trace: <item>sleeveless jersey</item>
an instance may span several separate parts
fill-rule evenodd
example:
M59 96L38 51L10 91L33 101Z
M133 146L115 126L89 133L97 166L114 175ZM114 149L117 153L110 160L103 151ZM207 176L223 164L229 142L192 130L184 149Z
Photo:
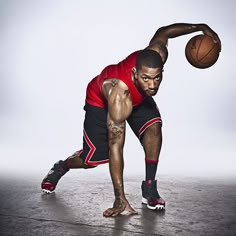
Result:
M111 65L108 66L104 68L100 75L97 76L88 84L86 94L86 102L91 105L103 108L107 106L107 102L102 92L102 87L104 80L111 78L119 79L120 80L124 82L127 86L129 90L132 101L133 106L137 106L138 105L144 100L145 96L140 93L134 84L132 80L132 70L135 66L137 56L139 51L136 51L128 56L127 58L117 64Z

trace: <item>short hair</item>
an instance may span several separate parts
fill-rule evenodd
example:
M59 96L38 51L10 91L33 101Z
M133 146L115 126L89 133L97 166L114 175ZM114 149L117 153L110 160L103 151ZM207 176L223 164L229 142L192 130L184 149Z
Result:
M153 50L149 49L142 49L138 54L136 60L136 68L137 70L141 69L142 66L145 66L151 68L155 68L160 67L162 68L164 64L161 57L159 53Z

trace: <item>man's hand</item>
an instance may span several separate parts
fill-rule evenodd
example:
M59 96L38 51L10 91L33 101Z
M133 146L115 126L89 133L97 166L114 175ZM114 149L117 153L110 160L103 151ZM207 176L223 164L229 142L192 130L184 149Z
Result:
M119 197L120 198L116 198L114 204L113 203L113 208L108 208L105 212L104 210L103 216L108 217L114 217L122 213L126 215L126 214L130 215L135 214L137 214L137 210L136 212L130 205L127 200Z
M212 37L215 43L219 44L220 48L221 51L221 42L219 37L216 32L215 32L206 24L201 24L201 28L204 34L208 35L208 36Z

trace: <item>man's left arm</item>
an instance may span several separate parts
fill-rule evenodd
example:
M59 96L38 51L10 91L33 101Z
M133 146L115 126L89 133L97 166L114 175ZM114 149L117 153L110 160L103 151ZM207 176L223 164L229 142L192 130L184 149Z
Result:
M173 38L175 38L184 35L196 32L201 31L205 34L208 35L213 38L214 42L220 45L220 49L221 47L221 42L216 32L211 29L207 24L200 24L180 23L176 23L170 25L164 26L158 29L150 41L150 42L147 48L158 51L162 57L163 61L165 62L167 58L168 54L166 47L168 43L168 39Z

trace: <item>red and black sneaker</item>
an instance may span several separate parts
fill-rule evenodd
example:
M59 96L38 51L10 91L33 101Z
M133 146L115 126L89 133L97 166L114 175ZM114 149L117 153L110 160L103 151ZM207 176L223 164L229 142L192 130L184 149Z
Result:
M54 165L50 170L49 172L43 180L41 184L41 189L42 187L43 192L48 193L48 194L53 192L55 189L57 184L60 179L69 169L64 161L61 160L54 164Z
M142 190L142 203L147 205L147 209L148 208L152 210L164 210L165 208L165 202L160 196L157 190L157 181L155 180L146 180L148 181L143 181L142 184L141 188Z

